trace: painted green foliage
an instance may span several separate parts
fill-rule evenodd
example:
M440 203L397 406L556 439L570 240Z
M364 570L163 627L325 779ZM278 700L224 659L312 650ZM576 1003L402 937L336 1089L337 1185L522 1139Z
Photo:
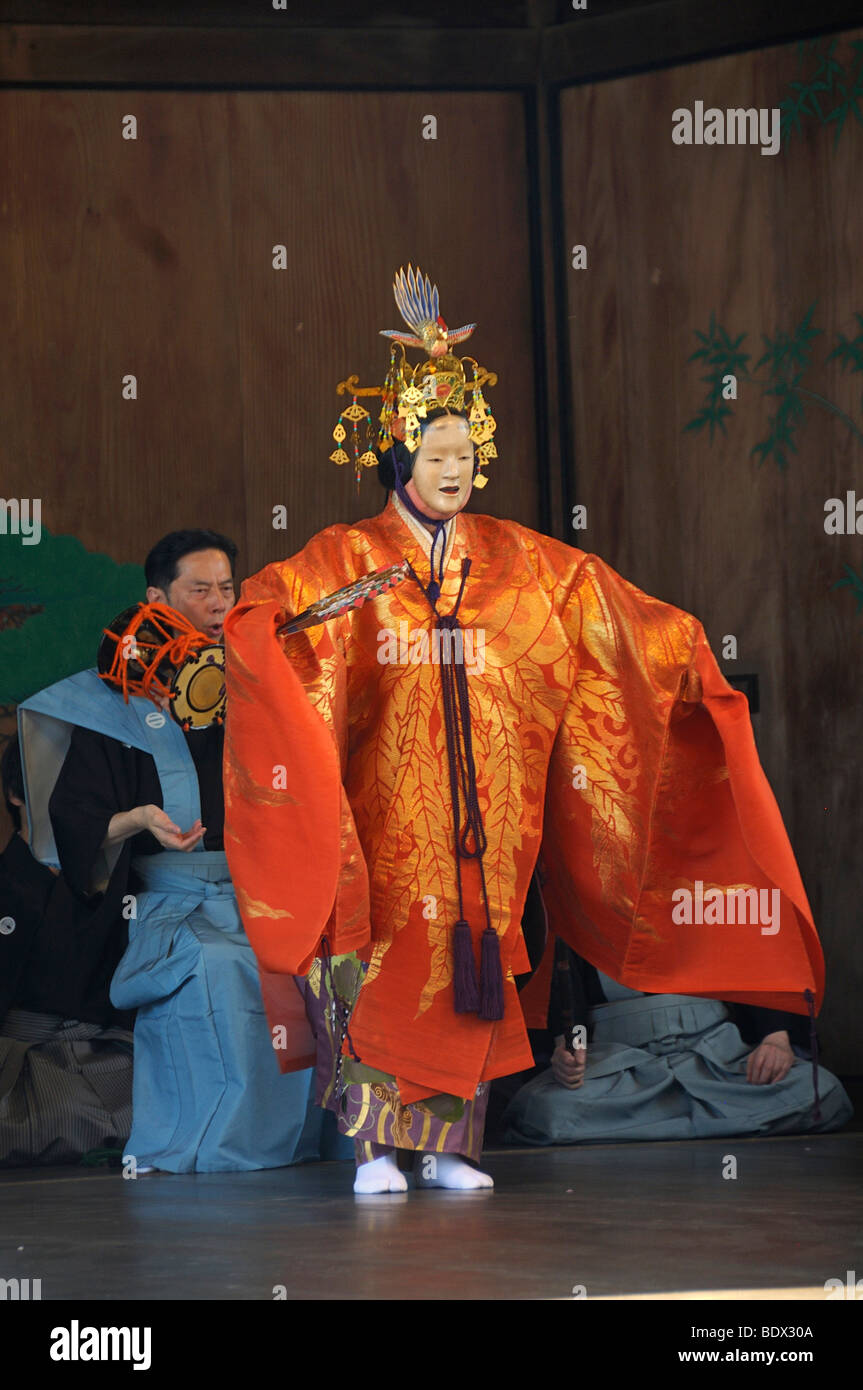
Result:
M843 567L846 574L831 587L836 589L848 586L856 602L856 613L863 611L863 574L858 574L847 562Z
M87 551L81 543L71 536L52 536L43 525L39 544L25 545L18 535L0 534L0 705L13 705L69 674L94 665L102 629L113 617L145 596L143 568L136 565L119 565L106 555Z
M803 379L811 364L813 341L824 331L811 324L817 301L814 301L791 333L779 330L773 339L763 334L764 352L750 373L750 354L744 351L745 332L733 338L712 313L707 332L694 331L699 345L688 360L705 364L707 391L701 408L683 429L696 432L708 427L711 442L717 427L725 433L725 419L733 413L727 394L727 377L757 385L775 408L769 418L767 435L756 443L751 451L761 464L771 457L782 471L788 466L789 455L797 452L794 433L805 421L807 399L836 415L862 443L863 431L848 414L822 395L803 386ZM838 38L809 40L798 45L798 78L790 82L787 96L779 103L782 149L786 149L795 135L802 136L805 126L835 127L834 149L850 115L863 126L863 40L850 40L843 57L837 56ZM863 314L858 312L856 334L836 333L835 345L824 361L837 360L845 370L863 373ZM863 577L846 563L844 576L832 588L849 588L857 604L857 612L863 611Z
M824 126L835 124L835 148L850 113L863 125L863 40L849 40L848 46L852 52L845 63L835 56L838 38L816 39L798 44L798 69L808 60L814 61L814 68L807 77L789 83L789 93L780 104L780 128L783 143L787 143L795 133L802 134L804 120Z
M745 332L733 338L712 314L707 332L694 331L700 345L688 360L702 362L708 369L703 378L708 387L700 412L684 427L688 431L698 431L708 426L711 441L717 426L725 433L725 420L733 411L724 394L728 377L759 385L764 395L775 399L776 409L769 419L768 433L750 452L762 463L771 456L782 471L787 467L789 453L796 453L795 432L805 421L804 400L808 400L838 416L859 440L863 441L863 432L845 412L822 395L803 386L802 381L811 364L811 343L824 331L811 325L816 304L814 300L792 333L780 330L773 339L762 334L765 349L752 371L748 367L750 354L743 351ZM837 331L835 345L825 361L837 360L843 368L855 373L863 371L863 314L857 312L857 333L853 337ZM856 598L859 612L863 604L863 579L846 564L846 575L832 588L849 587ZM765 368L760 380L755 374Z
M707 374L701 379L709 384L705 400L700 411L685 427L685 431L697 431L709 425L711 442L717 425L725 432L724 418L732 414L731 407L723 395L724 377L731 375L738 379L748 379L747 365L750 355L741 351L740 346L747 334L741 334L732 341L725 329L716 323L716 315L712 313L707 333L693 330L701 346L689 356L688 361L702 361L708 368Z
M763 335L764 351L750 374L748 367L750 355L741 349L747 334L732 338L712 314L707 333L694 331L700 347L687 360L703 362L708 368L708 388L702 408L684 428L693 432L708 427L711 441L717 426L725 433L725 420L733 411L723 392L724 378L732 375L738 380L760 383L764 395L775 398L767 435L751 451L762 463L771 456L782 470L787 467L789 454L796 452L795 431L805 422L804 397L837 415L862 442L863 433L856 423L832 402L800 384L811 365L812 341L824 331L811 324L817 301L811 304L793 332L778 331L775 339ZM837 56L838 37L808 40L798 45L798 78L789 83L788 95L779 103L782 146L785 150L794 135L803 135L804 124L835 128L836 143L850 114L863 126L863 40L849 40L842 59ZM856 313L858 332L852 337L837 331L836 344L826 361L836 360L853 372L863 371L863 315ZM760 380L755 375L765 367Z
M813 301L797 325L790 333L780 329L773 338L763 334L764 352L750 372L748 365L751 355L742 350L746 332L732 338L712 313L707 333L694 330L699 346L687 361L701 361L709 369L702 378L708 387L701 409L684 427L686 431L698 431L707 426L712 440L716 426L725 432L725 418L732 414L731 405L724 395L725 380L728 376L759 386L765 396L775 398L775 411L769 418L767 435L750 450L762 463L772 456L781 470L787 467L789 453L796 453L795 432L805 421L804 399L811 400L839 417L854 434L863 441L863 432L846 413L822 395L802 386L804 376L811 366L812 341L824 331L811 324L817 301ZM843 368L856 372L863 372L863 314L857 313L858 331L853 338L837 331L835 346L825 360L838 360Z

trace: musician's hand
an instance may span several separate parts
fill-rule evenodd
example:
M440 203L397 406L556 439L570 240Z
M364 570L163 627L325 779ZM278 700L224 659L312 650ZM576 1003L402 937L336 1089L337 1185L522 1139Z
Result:
M163 809L155 805L149 805L138 808L142 820L141 829L148 830L164 848L190 852L203 837L206 831L200 820L196 820L189 830L183 831L173 822Z
M747 1060L746 1080L751 1084L770 1084L783 1080L793 1065L795 1058L791 1047L789 1035L786 1030L781 1030L767 1036L750 1054Z
M567 1050L563 1037L557 1038L551 1062L553 1075L557 1083L569 1089L575 1089L582 1086L584 1079L587 1053L585 1049L576 1049L574 1053Z

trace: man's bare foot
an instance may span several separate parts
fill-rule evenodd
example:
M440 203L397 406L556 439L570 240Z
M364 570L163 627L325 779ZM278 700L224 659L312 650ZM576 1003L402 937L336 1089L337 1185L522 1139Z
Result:
M353 1190L359 1194L372 1194L388 1192L407 1192L407 1178L399 1171L395 1150L377 1159L358 1165Z
M417 1187L428 1188L442 1188L450 1190L471 1191L493 1188L494 1184L491 1176L473 1167L456 1154L423 1153L418 1156L415 1169L415 1181Z

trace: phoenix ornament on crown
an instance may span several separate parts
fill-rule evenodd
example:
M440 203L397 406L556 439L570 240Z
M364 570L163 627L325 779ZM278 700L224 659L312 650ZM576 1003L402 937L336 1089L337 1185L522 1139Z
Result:
M450 331L440 313L438 287L410 265L396 274L393 287L396 304L411 333L383 329L380 334L392 340L389 366L383 386L360 387L356 374L337 384L338 394L351 394L352 404L341 413L332 435L337 447L328 457L339 466L351 461L344 445L347 438L346 420L353 426L351 443L356 481L359 487L362 467L377 465L370 412L358 403L358 397L376 397L382 401L376 445L382 450L391 447L394 439L401 440L413 455L421 442L421 423L430 407L442 406L457 410L466 409L466 395L470 395L468 414L470 438L476 446L477 466L474 487L483 488L488 480L482 469L498 454L493 439L497 424L482 392L483 385L497 385L497 377L468 356L459 359L450 349L468 338L477 325L471 323ZM413 367L407 361L406 348L421 349L427 356ZM365 421L366 447L361 453L359 426ZM466 363L472 369L469 383L466 374Z

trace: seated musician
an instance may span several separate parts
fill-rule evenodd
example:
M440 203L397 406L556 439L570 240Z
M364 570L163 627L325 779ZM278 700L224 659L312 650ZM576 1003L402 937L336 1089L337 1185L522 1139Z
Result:
M321 1120L308 1105L311 1069L282 1076L263 1009L258 968L241 922L223 848L222 721L184 728L173 716L169 697L127 699L91 669L52 686L22 706L21 725L27 783L37 817L49 808L57 858L72 889L89 905L108 904L128 917L129 944L112 980L111 997L116 1007L136 1011L132 1130L124 1162L133 1173L243 1170L279 1166L319 1155ZM152 549L145 562L147 604L167 605L174 613L178 632L204 634L218 672L223 621L234 600L235 543L209 530L186 530L165 535ZM67 730L62 767L57 763L57 728Z
M516 1090L504 1113L500 1131L507 1142L530 1145L717 1137L728 1135L758 1136L835 1130L848 1122L854 1110L841 1082L825 1068L812 1065L809 1023L799 1015L692 996L646 994L621 986L558 941L557 952L569 969L554 971L548 1023L553 1045L550 1064ZM570 1050L573 1026L577 1043L587 1043Z

